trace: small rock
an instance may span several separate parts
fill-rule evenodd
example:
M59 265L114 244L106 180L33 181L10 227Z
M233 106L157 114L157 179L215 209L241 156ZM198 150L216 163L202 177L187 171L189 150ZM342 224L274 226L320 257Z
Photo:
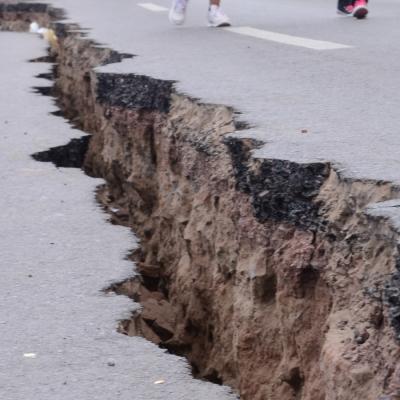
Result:
M361 333L358 329L355 329L354 332L354 339L356 342L356 343L360 345L365 343L368 339L370 335L369 334L367 330L363 330Z
M339 321L337 324L338 329L343 330L344 330L347 325L348 325L348 321L346 320L341 320L343 321Z
M164 300L158 301L154 299L150 298L142 302L143 310L141 316L146 322L151 322L151 326L156 326L160 329L157 330L162 330L164 336L169 336L170 339L173 336L175 324L175 314L174 309L170 303ZM163 338L167 341L169 339Z
M30 24L30 29L28 30L32 33L38 33L38 32L40 28L39 24L35 21Z
M353 378L359 385L364 385L370 380L374 377L374 375L369 366L360 366L357 368L355 368L350 371Z
M111 367L114 367L116 365L114 360L112 359L110 359L107 361L107 365Z

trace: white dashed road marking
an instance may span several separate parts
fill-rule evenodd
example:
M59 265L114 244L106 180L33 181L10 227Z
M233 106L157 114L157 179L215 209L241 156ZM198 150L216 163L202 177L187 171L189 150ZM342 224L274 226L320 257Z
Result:
M352 46L345 45L332 42L311 39L289 35L268 31L258 29L250 27L229 27L227 28L223 28L227 31L243 35L254 37L260 39L291 45L308 48L315 50L329 50L351 48Z
M139 6L147 10L154 12L165 12L169 10L166 8L153 3L138 3L138 7Z
M223 29L226 31L259 39L295 46L307 48L315 50L331 50L351 48L352 46L331 42L318 40L295 36L268 31L250 27L228 27ZM153 12L167 12L168 8L149 2L147 3L137 3L138 6Z

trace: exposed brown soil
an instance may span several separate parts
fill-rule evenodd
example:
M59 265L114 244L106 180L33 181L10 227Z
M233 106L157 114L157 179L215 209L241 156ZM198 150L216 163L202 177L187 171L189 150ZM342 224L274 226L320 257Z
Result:
M187 357L198 377L229 385L245 400L355 400L400 399L400 353L396 336L400 334L400 286L397 269L399 257L398 235L385 219L370 217L365 211L368 204L399 197L398 190L388 183L343 180L327 163L301 165L282 160L261 160L252 158L251 151L259 144L249 139L236 139L230 136L238 127L233 110L226 106L201 104L176 92L172 83L135 75L95 74L93 66L120 60L126 56L95 46L61 24L55 24L60 39L54 92L65 116L92 135L83 166L90 175L103 177L107 183L98 190L97 198L110 213L112 222L131 227L141 242L141 250L132 255L139 276L109 288L142 303L143 311L120 323L120 332L131 335L141 335L169 350ZM0 9L0 19L10 21L11 16ZM24 20L29 21L30 14L24 13Z

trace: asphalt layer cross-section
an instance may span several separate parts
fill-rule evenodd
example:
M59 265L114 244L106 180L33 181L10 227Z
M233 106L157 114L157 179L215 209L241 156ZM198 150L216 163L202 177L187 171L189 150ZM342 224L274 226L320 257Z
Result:
M56 110L50 98L33 93L32 86L46 85L46 81L32 77L49 69L49 64L27 63L27 60L45 55L44 42L30 34L0 33L1 74L0 79L0 178L1 185L0 212L0 399L5 400L189 400L233 400L227 388L193 379L185 360L166 353L155 345L140 338L130 338L116 332L117 320L129 316L135 305L127 297L103 294L101 289L132 274L132 263L123 260L128 250L136 247L135 239L128 229L111 225L94 199L94 189L102 180L92 179L76 169L58 169L51 164L34 161L29 154L67 143L70 138L82 137L82 132L72 129L63 119L48 114Z

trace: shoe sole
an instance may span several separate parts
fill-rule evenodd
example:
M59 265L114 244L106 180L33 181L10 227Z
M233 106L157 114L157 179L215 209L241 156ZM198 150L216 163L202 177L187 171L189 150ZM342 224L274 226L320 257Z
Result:
M180 26L184 24L185 20L181 20L183 21L179 20L180 21L175 20L174 19L169 17L169 21L172 25L179 26Z
M354 10L352 15L357 19L363 19L367 16L368 12L368 9L366 7L362 6L361 6L359 7L358 7Z
M337 10L337 14L345 17L349 17L353 16L352 13L345 12L338 9Z

